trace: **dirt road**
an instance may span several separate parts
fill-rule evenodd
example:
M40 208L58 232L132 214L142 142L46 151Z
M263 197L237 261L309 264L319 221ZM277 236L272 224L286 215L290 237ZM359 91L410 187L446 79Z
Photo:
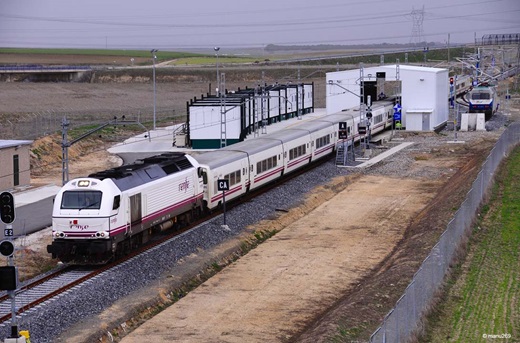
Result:
M215 276L170 308L143 325L121 342L128 343L149 340L155 342L269 342L284 341L303 328L317 314L331 306L369 270L375 267L389 253L403 236L405 230L412 217L426 206L433 194L424 190L420 180L406 180L402 182L396 179L368 176L350 185L340 193L285 229L253 251Z

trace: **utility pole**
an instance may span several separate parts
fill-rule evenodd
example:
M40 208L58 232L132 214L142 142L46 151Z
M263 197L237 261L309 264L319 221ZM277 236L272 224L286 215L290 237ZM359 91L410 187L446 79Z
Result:
M157 129L156 128L156 79L155 62L157 58L156 53L159 50L155 49L152 49L151 51L153 66L153 130Z
M448 58L447 56L448 64L448 70L450 70L451 63L450 60L450 35L448 32L447 48Z
M221 73L220 78L219 90L220 100L220 111L221 117L220 121L221 127L220 148L224 148L227 144L226 121L227 114L225 102L225 73Z

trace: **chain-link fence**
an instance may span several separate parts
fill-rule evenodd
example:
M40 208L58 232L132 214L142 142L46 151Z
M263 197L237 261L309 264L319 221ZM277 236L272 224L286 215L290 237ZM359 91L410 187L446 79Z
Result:
M500 163L520 141L520 123L516 123L509 126L497 142L484 163L465 200L430 253L426 258L401 297L397 302L394 308L385 316L382 325L371 335L370 342L397 343L409 341L414 333L419 327L420 321L431 305L435 294L440 288L451 263L455 256L457 249L469 234L479 207L485 198L493 182L494 175Z

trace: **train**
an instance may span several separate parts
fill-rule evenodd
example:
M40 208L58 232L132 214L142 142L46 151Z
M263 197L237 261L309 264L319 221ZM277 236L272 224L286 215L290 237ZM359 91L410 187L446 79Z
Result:
M489 120L492 116L498 109L498 100L496 91L495 87L485 84L481 84L481 85L472 89L468 92L466 96L469 107L469 113L485 113L485 121Z
M104 264L128 253L145 243L157 232L181 227L221 207L223 203L223 191L218 191L217 180L228 179L229 189L225 194L226 201L232 201L253 190L258 189L310 164L332 155L338 145L348 141L360 141L365 135L359 132L361 127L366 129L359 110L350 109L341 112L302 122L272 133L233 144L217 150L191 155L184 152L171 152L142 159L130 164L95 173L69 181L58 192L54 201L52 217L52 243L47 246L47 252L64 263L82 265ZM377 101L371 106L370 133L375 134L392 126L394 100ZM346 122L347 138L339 138L339 125Z
M473 78L472 76L464 75L459 75L454 77L450 77L450 85L453 79L454 86L454 90L453 88L454 95L458 97L464 95L468 92L473 88Z

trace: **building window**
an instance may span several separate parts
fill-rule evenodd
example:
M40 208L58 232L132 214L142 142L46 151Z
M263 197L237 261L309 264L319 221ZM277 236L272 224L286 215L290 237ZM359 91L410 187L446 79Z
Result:
M14 186L18 186L20 184L19 175L19 155L15 154L17 155L13 155L13 174L14 180L13 178Z

